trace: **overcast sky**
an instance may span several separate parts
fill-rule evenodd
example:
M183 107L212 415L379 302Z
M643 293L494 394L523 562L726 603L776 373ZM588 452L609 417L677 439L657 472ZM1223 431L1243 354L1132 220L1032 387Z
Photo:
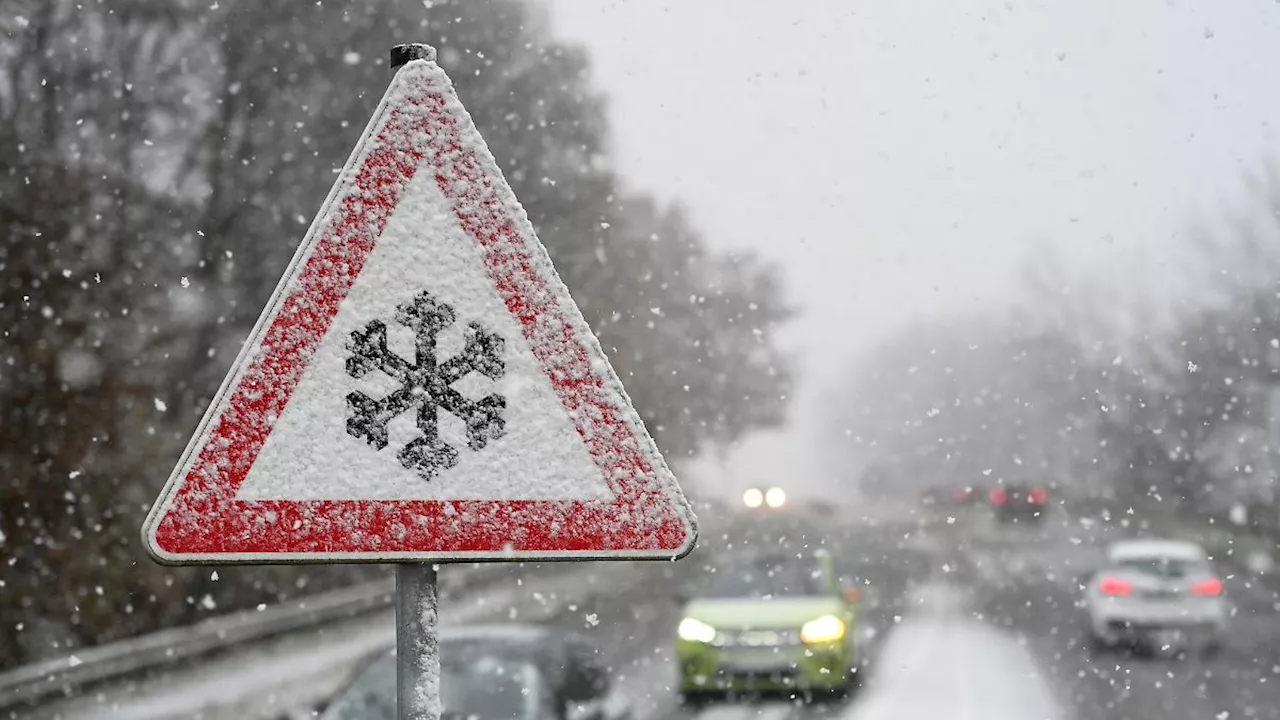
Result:
M814 435L816 397L857 354L915 315L949 313L1017 301L1017 268L1028 253L1052 244L1063 250L1070 270L1122 286L1167 288L1179 260L1178 236L1192 220L1218 217L1238 196L1240 177L1278 149L1275 122L1280 122L1280 4L1274 1L1059 0L1036 2L989 0L807 0L801 3L749 0L552 0L557 32L586 44L594 58L595 83L610 97L615 163L634 185L686 203L710 242L722 248L754 248L784 263L792 296L805 312L786 338L801 354L806 382L786 431L745 443L731 462L734 489L775 476L795 485L812 484L820 471Z

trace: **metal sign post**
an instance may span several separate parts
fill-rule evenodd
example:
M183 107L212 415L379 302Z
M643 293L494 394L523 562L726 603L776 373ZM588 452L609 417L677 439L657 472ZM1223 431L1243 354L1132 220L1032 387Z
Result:
M442 711L438 622L437 569L431 564L400 563L396 565L396 629L397 715L400 720L440 720Z

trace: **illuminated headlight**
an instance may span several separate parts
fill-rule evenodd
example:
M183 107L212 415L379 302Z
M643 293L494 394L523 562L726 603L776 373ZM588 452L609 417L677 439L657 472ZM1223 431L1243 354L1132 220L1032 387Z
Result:
M833 615L826 615L803 624L801 631L801 639L805 644L826 643L837 641L844 637L846 630L845 622Z
M743 495L743 503L749 508L758 508L764 503L764 495L760 489L752 488L745 491Z
M786 501L786 493L782 488L774 487L769 489L765 494L765 503L771 508L778 508L783 506Z
M715 628L703 622L691 617L686 617L681 622L678 628L678 634L681 639L694 642L709 643L713 642L716 636L716 632Z

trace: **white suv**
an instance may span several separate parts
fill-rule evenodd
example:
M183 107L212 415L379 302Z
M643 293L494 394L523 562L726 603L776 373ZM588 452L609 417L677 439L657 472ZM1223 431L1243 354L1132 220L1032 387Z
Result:
M1131 644L1154 650L1193 645L1210 654L1220 648L1225 632L1229 611L1222 584L1204 547L1189 541L1148 539L1118 541L1108 547L1106 566L1090 575L1085 584L1086 601L1094 646L1103 649L1120 644Z

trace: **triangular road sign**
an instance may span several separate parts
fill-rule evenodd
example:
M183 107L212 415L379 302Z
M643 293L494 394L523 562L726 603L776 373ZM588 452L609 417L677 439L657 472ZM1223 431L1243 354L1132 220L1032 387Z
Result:
M415 60L401 67L142 529L145 545L156 560L166 564L332 562L571 558L676 558L691 551L697 531L694 515L444 72L430 60Z

